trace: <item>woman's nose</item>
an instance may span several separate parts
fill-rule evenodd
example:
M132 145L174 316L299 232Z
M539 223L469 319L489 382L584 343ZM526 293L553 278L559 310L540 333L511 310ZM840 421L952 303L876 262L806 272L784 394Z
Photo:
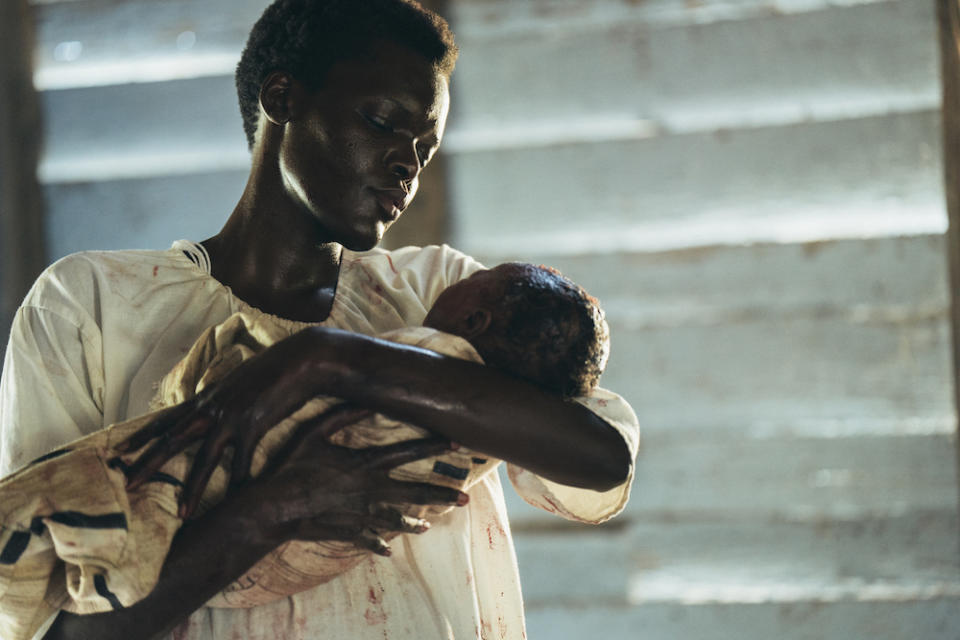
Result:
M392 174L405 181L409 181L416 178L421 168L420 162L415 149L412 144L410 148L398 148L391 154L388 161L390 170Z

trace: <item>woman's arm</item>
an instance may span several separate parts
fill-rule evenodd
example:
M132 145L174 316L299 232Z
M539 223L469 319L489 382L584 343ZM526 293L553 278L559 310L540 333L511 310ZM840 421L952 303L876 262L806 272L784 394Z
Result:
M151 425L129 442L131 451L155 436L165 435L139 459L130 476L135 485L179 451L197 439L205 442L192 469L183 498L189 512L227 445L235 446L232 482L246 477L251 452L264 431L316 395L331 395L422 427L481 452L509 461L559 483L603 491L622 483L628 476L632 456L618 431L577 403L568 402L488 367L423 350L343 331L317 327L297 333L242 364L221 382L185 404L175 422Z

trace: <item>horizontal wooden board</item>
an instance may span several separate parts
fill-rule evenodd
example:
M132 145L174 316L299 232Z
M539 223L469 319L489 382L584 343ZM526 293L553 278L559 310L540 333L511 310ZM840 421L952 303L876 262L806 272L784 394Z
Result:
M939 147L939 112L928 112L760 129L520 150L503 150L453 155L450 165L455 207L453 222L453 241L471 253L495 255L513 254L523 249L539 252L595 252L622 249L648 250L742 241L795 241L841 236L856 237L940 231L945 229Z
M140 0L129 2L118 0L77 0L37 4L34 8L37 30L36 57L38 86L45 87L79 86L118 83L152 78L165 67L166 77L193 77L197 75L230 74L250 29L264 8L269 4L269 0L215 0L199 3L188 0Z
M170 82L51 91L41 93L46 128L44 157L41 164L41 178L49 183L174 174L246 169L249 160L232 76L213 77Z
M48 258L52 261L73 252L92 249L168 248L175 239L184 238L199 240L211 236L219 230L235 206L247 179L246 170L148 179L47 185L45 189L47 208L46 226Z
M690 606L670 603L631 607L587 607L571 605L526 608L527 636L533 640L579 640L596 637L624 640L768 640L917 640L956 640L960 621L960 600L955 597L939 597L919 600L848 602L832 603L810 602Z
M623 2L616 0L526 0L522 3L511 0L456 0L449 5L450 16L459 26L458 32L470 37L499 37L509 35L520 37L542 33L606 27L627 22L640 22L655 28L668 28L695 24L699 25L781 15L803 14L832 8L896 2L901 0L700 0L696 3L680 2L676 0L646 0L642 2ZM37 4L62 0L32 0Z
M942 235L914 236L821 241L808 243L717 246L658 252L604 252L581 255L566 255L530 250L502 256L505 260L527 261L553 266L584 287L600 301L610 316L631 318L634 324L650 327L678 325L711 325L737 321L765 315L848 315L852 321L885 311L895 318L898 311L904 318L929 312L938 313L948 304L946 246ZM480 254L476 257L493 265L499 258Z
M951 435L859 436L831 438L773 437L751 438L723 432L715 433L708 428L668 434L651 429L641 434L641 448L625 517L641 521L691 518L764 518L773 517L815 520L897 514L912 509L955 510L958 500L955 438ZM506 491L511 518L519 528L560 527L564 522L543 511L527 505L512 489ZM643 406L634 405L642 416Z
M960 597L960 563L956 551L958 529L956 511L910 511L899 517L814 522L764 521L745 519L642 522L637 520L612 530L581 528L551 533L516 530L515 539L525 599L529 608L576 602L582 605L644 605L663 601L688 604L781 602L920 599L937 595Z
M657 27L655 3L609 2L464 3L454 3L454 17L461 17L461 55L456 78L455 116L474 127L487 122L490 129L517 121L533 126L556 119L644 118L669 131L688 131L810 119L938 104L939 88L935 22L932 3L909 0L827 7L826 3L806 3L822 10L794 13L780 3L750 18ZM672 3L674 13L685 4L693 15L702 4L708 12L712 3Z
M950 391L952 382L946 309L942 309L935 316L858 322L844 318L792 317L788 314L708 326L632 328L629 323L610 318L613 351L602 383L627 397L651 429L724 428L760 432L788 430L812 433L881 428L909 427L910 421L942 420L953 415Z

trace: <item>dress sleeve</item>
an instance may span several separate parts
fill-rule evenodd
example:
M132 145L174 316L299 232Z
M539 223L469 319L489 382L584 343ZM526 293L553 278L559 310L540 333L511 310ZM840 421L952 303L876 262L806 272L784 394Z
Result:
M101 357L90 355L102 353L99 331L85 331L75 322L61 314L39 307L24 305L15 315L5 355L0 383L0 477L5 477L40 456L102 426L103 375ZM36 640L44 635L58 613L42 606L30 613L31 620L13 620L14 629L0 623L14 638L25 632Z
M443 290L477 271L486 267L471 257L445 244L422 247L407 247L389 252L390 267L398 272L416 294L425 309L429 309Z
M617 394L598 387L590 395L573 399L600 417L619 433L628 447L631 455L631 463L627 479L621 485L603 492L563 485L552 481L512 464L507 464L508 477L519 495L529 504L567 519L592 524L599 524L619 514L627 503L634 474L635 461L639 445L639 426L635 413L627 402Z
M5 476L38 457L64 444L102 427L103 380L102 351L99 331L83 330L71 319L42 307L24 306L19 309L14 319L4 361L0 392L0 477Z

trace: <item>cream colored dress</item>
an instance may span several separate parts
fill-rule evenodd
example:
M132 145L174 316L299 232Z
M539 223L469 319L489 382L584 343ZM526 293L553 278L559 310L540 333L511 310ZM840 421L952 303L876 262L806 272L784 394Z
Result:
M7 474L39 456L84 435L148 412L154 382L171 370L203 332L239 311L258 314L210 276L201 252L191 243L179 242L169 251L80 253L60 261L41 276L16 316L0 385L0 474ZM436 519L428 534L396 538L392 558L367 557L343 575L314 588L250 609L201 608L175 630L173 639L260 638L447 638L524 637L523 610L513 549L498 474L486 474L470 491L471 503ZM419 324L442 289L482 267L464 255L444 246L346 254L331 315L324 325L373 335ZM529 503L583 522L600 522L623 510L630 483L604 493L564 487L508 464L508 475L517 490ZM639 432L633 411L616 395L601 390L579 400L618 430L635 453ZM33 631L41 635L50 617L38 614L34 619L0 620L0 636ZM291 332L306 325L274 318ZM0 583L0 600L7 598Z

